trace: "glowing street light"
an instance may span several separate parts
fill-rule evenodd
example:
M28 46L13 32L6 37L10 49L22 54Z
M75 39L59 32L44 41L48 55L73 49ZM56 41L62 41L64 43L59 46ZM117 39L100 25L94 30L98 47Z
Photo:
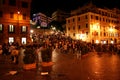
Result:
M34 31L35 30L30 30L30 33L33 33Z
M20 15L20 12L18 10L16 13L16 23L18 28L20 28L20 17L19 19ZM20 37L21 39L20 35L21 35L19 30L18 35L16 38L16 42L20 42L21 44L21 40Z
M20 11L16 12L19 14L20 14Z
M114 44L114 41L112 39L111 44Z
M99 40L96 40L96 44L100 43L99 42Z
M113 28L109 28L109 31L112 32L113 32Z
M52 27L52 30L56 30L56 28L54 27Z

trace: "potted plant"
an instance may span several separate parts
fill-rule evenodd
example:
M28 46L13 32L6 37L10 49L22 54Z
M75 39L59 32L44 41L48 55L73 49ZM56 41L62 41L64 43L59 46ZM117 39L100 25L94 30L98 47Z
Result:
M53 65L52 58L52 49L48 47L41 50L42 63L42 66L49 66Z
M23 57L24 64L23 68L29 70L27 69L31 69L36 68L35 57L34 49L30 48L32 47L27 47L25 50L24 55L25 53L24 59Z

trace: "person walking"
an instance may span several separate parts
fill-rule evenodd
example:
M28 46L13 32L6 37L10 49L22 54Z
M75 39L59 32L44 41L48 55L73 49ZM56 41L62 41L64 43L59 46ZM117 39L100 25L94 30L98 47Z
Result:
M82 54L81 53L81 49L77 50L76 56L77 54L77 59L81 59Z
M17 47L15 46L11 52L11 54L13 58L13 63L18 64L18 58L19 52Z
M18 58L18 64L20 69L23 69L24 62L23 59L25 55L24 54L25 49L24 46L20 46L20 48Z

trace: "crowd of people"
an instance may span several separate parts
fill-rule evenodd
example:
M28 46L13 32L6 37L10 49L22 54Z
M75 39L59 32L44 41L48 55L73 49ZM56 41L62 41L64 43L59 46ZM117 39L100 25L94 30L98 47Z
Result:
M24 45L19 45L16 43L11 44L13 45L5 44L1 45L0 48L0 54L7 55L11 55L11 59L13 63L18 63L19 58L22 59L23 59L24 55L24 53L25 49L29 46L37 52L39 52L35 50L38 50L40 47L49 48L53 51L55 49L59 50L61 54L62 53L66 54L70 53L79 55L83 55L87 53L95 51L97 52L112 53L110 52L115 53L120 53L120 51L118 47L116 46L118 45L112 44L97 44L84 42L80 40L75 40L62 34L52 34L48 35L39 35L39 43L37 42L38 43L34 43L30 45L31 44L27 45L28 44ZM21 56L22 54L22 58Z

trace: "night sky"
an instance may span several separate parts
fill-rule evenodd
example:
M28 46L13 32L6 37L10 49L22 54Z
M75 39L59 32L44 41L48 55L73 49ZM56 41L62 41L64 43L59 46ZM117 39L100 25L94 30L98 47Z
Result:
M115 7L120 9L120 5L119 0L32 0L31 9L31 15L35 13L41 12L45 14L46 14L46 15L51 17L51 15L55 10L60 9L64 10L68 12L71 10L77 9L79 6L81 7L86 4L92 1L93 4L97 6L103 8L101 7L114 8Z

